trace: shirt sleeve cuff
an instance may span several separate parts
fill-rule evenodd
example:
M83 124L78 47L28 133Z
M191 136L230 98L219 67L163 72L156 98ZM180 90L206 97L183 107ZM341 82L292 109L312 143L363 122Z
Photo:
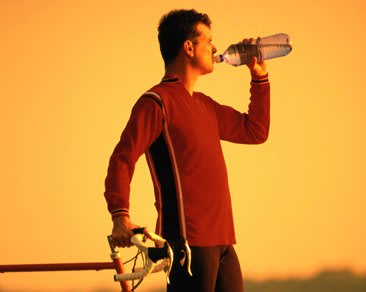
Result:
M116 210L115 210L111 212L112 218L113 219L119 217L129 217L129 211L126 209L118 209Z
M254 83L264 83L269 82L269 78L268 75L269 77L268 73L262 76L252 76L252 78L251 82Z

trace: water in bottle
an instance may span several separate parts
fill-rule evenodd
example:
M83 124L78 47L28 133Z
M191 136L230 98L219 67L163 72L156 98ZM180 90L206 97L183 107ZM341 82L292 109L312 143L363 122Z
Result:
M290 37L286 34L282 33L261 38L257 38L254 42L248 44L240 43L229 46L227 50L221 55L215 56L215 62L219 63L224 62L228 63L233 66L239 66L244 64L248 64L253 57L257 57L258 61L270 59L285 56L291 52L292 48Z

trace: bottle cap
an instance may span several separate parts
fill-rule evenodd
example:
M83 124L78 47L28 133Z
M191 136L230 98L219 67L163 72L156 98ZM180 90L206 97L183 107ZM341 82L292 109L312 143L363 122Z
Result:
M214 58L215 62L217 63L221 63L224 59L222 55L216 55Z

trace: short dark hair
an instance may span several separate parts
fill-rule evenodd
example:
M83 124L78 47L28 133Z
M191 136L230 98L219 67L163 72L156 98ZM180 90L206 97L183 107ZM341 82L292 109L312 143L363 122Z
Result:
M160 46L160 50L165 63L165 65L169 65L176 59L183 44L186 40L199 35L195 29L195 27L198 23L202 23L211 28L211 20L207 14L199 13L193 9L189 10L181 9L179 10L173 10L166 14L162 17L159 23L158 32L158 37Z

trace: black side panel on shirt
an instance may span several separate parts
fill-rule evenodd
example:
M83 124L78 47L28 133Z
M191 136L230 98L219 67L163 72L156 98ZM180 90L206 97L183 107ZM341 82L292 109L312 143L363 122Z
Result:
M162 199L162 215L163 223L162 234L165 239L176 240L180 239L180 224L177 198L177 194L173 170L172 164L167 145L163 133L162 133L150 147L150 151L159 181L160 182Z

